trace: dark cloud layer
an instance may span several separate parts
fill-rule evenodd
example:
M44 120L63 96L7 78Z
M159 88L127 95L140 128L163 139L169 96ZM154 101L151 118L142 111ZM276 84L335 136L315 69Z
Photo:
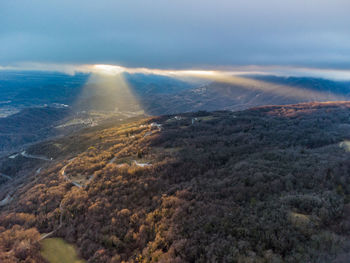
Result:
M270 64L327 67L350 68L350 0L237 0L178 0L174 1L156 0L49 0L0 0L0 65L9 65L22 62L71 63L108 63L134 67L169 67L173 68L255 64L266 65Z

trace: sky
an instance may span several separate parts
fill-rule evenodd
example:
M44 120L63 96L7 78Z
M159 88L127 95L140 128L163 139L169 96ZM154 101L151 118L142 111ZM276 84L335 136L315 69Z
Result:
M350 70L350 0L201 0L178 0L174 1L156 0L0 0L0 66L5 67L26 64L110 64L133 68L137 67L167 69L182 69L186 68L211 69L246 66L285 66L325 69Z

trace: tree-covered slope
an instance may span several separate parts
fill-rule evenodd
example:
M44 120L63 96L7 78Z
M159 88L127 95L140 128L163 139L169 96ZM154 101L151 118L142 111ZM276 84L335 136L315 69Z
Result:
M56 161L45 166L39 174L29 172L28 182L20 187L13 195L13 201L2 208L0 219L0 255L10 262L16 262L20 259L40 259L38 235L52 231L52 236L57 236L77 245L81 256L91 262L343 262L349 257L350 205L350 152L350 102L337 103L313 103L283 106L262 107L239 112L199 112L137 120L115 126L111 124L82 131L81 133L32 146L29 150L36 154L54 156Z

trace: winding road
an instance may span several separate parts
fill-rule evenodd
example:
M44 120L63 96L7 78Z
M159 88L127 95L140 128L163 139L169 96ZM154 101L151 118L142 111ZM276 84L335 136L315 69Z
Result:
M53 158L48 158L44 156L34 155L32 155L25 152L27 151L23 151L22 150L21 155L26 158L37 159L47 161L53 161Z
M40 238L39 240L42 240L51 236L52 235L58 230L62 227L63 223L63 210L62 203L63 199L62 199L59 206L60 212L60 222L58 227L52 231L48 233L43 234Z
M72 159L63 167L62 168L60 171L60 173L64 178L64 179L68 181L74 185L80 188L82 188L82 185L74 181L73 181L67 176L65 171L68 166L76 159L74 158Z
M9 180L13 180L14 179L10 176L0 173L0 177L3 177Z
M3 206L4 206L11 202L12 200L12 198L10 194L7 194L7 195L4 199L0 201L0 207Z

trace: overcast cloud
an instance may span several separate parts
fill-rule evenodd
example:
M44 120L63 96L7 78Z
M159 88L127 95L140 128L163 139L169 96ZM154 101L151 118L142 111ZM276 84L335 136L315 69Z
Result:
M206 68L224 66L255 65L286 65L350 69L350 0L211 0L178 0L174 1L156 0L0 0L0 65L7 66L25 62L91 64L115 64L130 67L171 68Z

